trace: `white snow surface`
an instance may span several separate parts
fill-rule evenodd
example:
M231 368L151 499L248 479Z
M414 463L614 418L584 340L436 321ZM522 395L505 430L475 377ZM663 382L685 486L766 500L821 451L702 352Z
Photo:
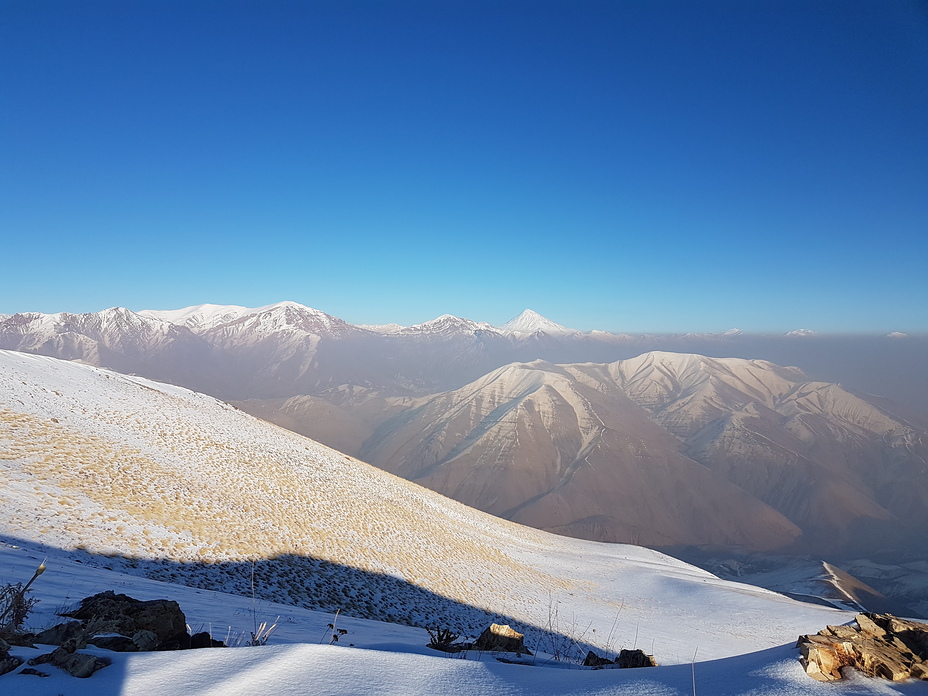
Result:
M659 553L635 546L599 544L546 534L491 517L244 414L219 401L182 388L45 357L0 350L0 568L0 582L26 581L45 555L49 569L33 587L41 601L37 629L56 622L52 609L108 588L144 599L165 597L179 601L193 630L211 630L215 637L250 630L254 621L282 619L269 647L144 654L107 654L113 664L83 682L48 667L49 679L15 674L0 676L0 693L30 694L305 694L588 694L690 694L693 668L700 694L926 694L928 684L891 685L861 678L841 685L820 685L803 675L793 646L798 635L851 620L851 613L800 603L764 589L726 581ZM333 615L261 600L229 595L212 565L255 560L264 569L281 553L319 558L344 568L386 574L443 598L446 620L464 621L478 609L524 624L528 638L539 636L548 628L612 654L622 647L645 649L666 666L643 670L557 669L544 648L531 666L502 664L489 655L455 659L427 650L424 630L340 616L337 625L350 631L338 647L318 643ZM131 568L161 559L172 562L186 581L202 581L200 588L153 582ZM39 652L17 647L13 652L28 658Z
M89 647L81 651L109 659L112 663L87 679L76 679L49 665L38 666L47 678L19 674L26 665L0 678L0 693L21 696L137 696L302 696L306 694L361 696L376 694L483 696L490 693L506 696L690 696L695 681L697 693L718 696L919 696L928 693L928 682L891 683L851 674L843 683L818 684L805 675L790 644L721 659L704 661L695 647L692 663L633 670L591 670L554 661L550 655L539 654L522 664L499 663L495 654L471 652L451 657L425 647L429 637L423 629L334 615L222 593L139 578L83 563L76 553L51 553L27 544L16 545L0 541L0 581L26 581L44 559L48 570L35 582L33 594L41 599L27 625L36 630L60 622L54 611L76 605L81 598L109 589L143 600L167 598L178 601L192 631L204 630L223 640L249 635L256 622L278 622L267 646L172 652L120 653ZM26 660L53 649L47 645L35 648L14 647L10 653ZM329 644L332 621L346 632L337 644Z

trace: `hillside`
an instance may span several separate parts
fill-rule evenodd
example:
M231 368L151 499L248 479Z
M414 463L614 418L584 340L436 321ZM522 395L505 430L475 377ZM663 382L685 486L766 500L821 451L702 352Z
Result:
M758 360L718 359L690 354L654 352L614 363L554 365L543 361L507 365L461 388L419 399L382 399L363 390L330 392L326 400L298 397L273 405L246 402L243 407L336 445L376 465L473 506L531 526L588 539L660 546L711 544L758 550L789 549L818 553L911 547L928 532L928 437L925 432L835 385L811 381L801 371Z
M524 627L535 642L568 632L582 635L585 643L654 644L664 664L687 663L692 657L692 637L703 631L699 654L709 660L780 645L824 624L841 622L847 614L795 602L767 591L725 581L656 552L636 547L584 542L548 534L494 518L247 415L209 397L176 387L49 358L2 351L0 355L0 457L6 482L0 491L0 533L9 541L73 551L86 562L200 587L249 594L249 573L256 572L258 594L268 600L420 625L453 620L462 631L476 630L490 618L501 617ZM726 632L716 617L735 614L741 624L764 627L748 636ZM719 625L706 635L707 622Z
M928 689L926 682L890 683L854 675L844 682L823 685L810 679L799 664L793 643L722 659L702 660L704 645L718 635L737 633L748 639L758 631L748 618L732 613L707 614L699 632L688 635L695 663L660 666L652 669L584 670L541 653L520 665L499 663L492 654L466 653L463 659L450 659L423 646L427 639L425 630L339 615L336 625L347 632L338 644L326 645L334 615L260 600L255 606L249 598L144 579L90 564L76 554L0 543L0 577L27 578L44 558L48 568L34 589L40 600L29 624L40 628L59 621L54 610L107 587L141 599L170 598L178 602L194 630L211 630L213 635L233 642L253 629L253 619L279 622L267 646L175 652L117 653L88 647L81 652L95 654L113 662L86 680L75 679L57 668L41 667L49 677L41 678L13 673L0 676L0 690L23 696L62 694L73 696L188 696L192 694L221 694L225 696L302 696L307 693L355 696L378 694L482 696L490 692L512 696L643 696L691 694L695 682L698 692L721 696L816 696L826 691L835 696L924 696ZM676 594L690 589L686 585L668 585L652 598L653 604L680 601ZM643 636L673 616L646 619L640 626ZM12 653L28 660L40 650L14 647ZM643 639L639 644L658 653L661 643ZM650 572L662 573L659 563ZM614 647L631 645L619 640Z

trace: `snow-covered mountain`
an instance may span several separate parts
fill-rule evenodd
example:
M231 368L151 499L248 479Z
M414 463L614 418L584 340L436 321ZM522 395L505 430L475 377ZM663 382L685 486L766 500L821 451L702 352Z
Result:
M66 313L48 314L31 313L15 314L0 322L0 348L47 355L108 367L126 373L141 372L151 377L208 389L213 384L209 381L212 347L186 327L155 317L142 316L124 308L116 307L95 313L75 314Z
M539 332L555 336L579 334L576 330L567 328L548 319L530 309L527 309L498 328L500 331L507 334L520 335L531 335Z
M818 552L906 545L928 533L928 435L836 385L809 381L799 370L765 362L657 352L609 364L554 365L540 361L503 367L462 388L383 410L385 421L375 425L358 453L361 458L468 504L523 523L584 538L651 545L724 544L759 549L795 545Z
M177 387L45 357L0 351L0 456L5 482L0 489L0 534L5 541L56 556L67 553L89 564L202 588L217 589L310 608L422 626L446 623L469 633L495 617L523 627L536 646L569 633L573 640L614 651L615 646L649 645L665 664L689 664L698 635L701 659L721 658L792 643L797 635L847 620L849 614L796 602L770 592L725 581L656 552L636 547L598 544L553 535L494 518L243 413L212 398ZM731 631L721 617L734 617L741 630Z
M76 360L193 387L223 398L244 399L317 395L342 385L358 385L387 394L428 394L460 387L503 365L540 359L555 363L610 362L657 350L729 357L762 358L783 365L797 365L819 381L839 382L850 390L888 397L928 425L928 336L909 336L905 341L885 336L855 337L809 335L799 342L793 336L762 336L739 333L667 335L632 335L595 331L583 333L567 329L528 310L507 324L512 330L447 315L415 326L355 326L320 311L289 301L249 309L236 305L198 305L178 310L144 310L136 314L120 308L89 314L20 314L0 319L0 347ZM99 325L114 326L107 316L117 312L133 318L119 331L100 336ZM155 336L165 331L156 326L177 326L177 335L167 334L167 345L136 338L140 332Z
M726 361L663 351L628 354L660 338L558 332L557 325L528 311L511 324L534 333L506 332L482 323L447 315L415 326L380 332L355 326L321 311L289 301L252 309L237 306L201 305L180 310L134 313L119 307L92 314L19 314L0 321L0 347L67 358L196 388L236 403L255 414L427 483L484 509L566 533L601 539L636 540L656 544L698 539L737 543L724 508L705 526L684 524L672 515L655 521L635 518L632 507L609 504L609 497L621 488L616 460L633 469L632 442L641 442L641 461L665 460L664 480L647 481L655 492L679 475L672 467L693 465L704 481L724 481L774 509L804 531L802 540L809 543L813 526L821 530L820 542L836 545L901 528L897 520L922 520L926 503L920 484L908 484L919 458L924 426L908 426L888 401L853 397L844 389L762 361ZM674 346L694 345L710 353L735 348L762 354L765 345L788 358L797 345L825 351L839 363L849 355L867 366L870 380L882 370L912 365L911 375L898 386L915 390L928 372L928 354L921 339L876 337L855 353L823 337L781 337L767 345L750 336L710 334L660 339ZM602 421L615 442L597 441L593 458L604 458L595 476L584 468L570 469L596 434L591 425ZM781 520L743 538L752 547L778 546L793 535ZM524 394L501 387L519 370L545 374L543 387ZM467 418L450 419L444 412L466 402L474 394ZM682 507L680 514L720 495L721 488ZM466 471L480 451L480 477L454 473ZM574 366L560 370L533 362L540 357ZM569 470L569 479L550 494L556 480ZM867 520L868 535L862 535L854 520ZM508 378L486 381L501 369ZM614 478L610 485L597 485L603 475ZM818 364L822 374L830 369L823 358ZM601 365L585 369L577 360ZM534 416L515 404L536 409ZM622 424L640 421L637 430ZM422 470L442 461L430 474Z
M201 304L177 310L142 310L137 313L142 316L154 318L187 327L194 331L212 328L218 325L232 321L246 315L260 311L235 305Z

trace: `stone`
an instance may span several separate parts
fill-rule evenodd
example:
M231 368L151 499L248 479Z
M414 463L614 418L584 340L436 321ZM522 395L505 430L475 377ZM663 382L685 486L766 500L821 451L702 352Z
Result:
M614 661L604 657L601 657L591 650L587 654L586 658L584 660L583 665L589 667L600 668L606 665L613 665Z
M0 675L4 675L18 668L24 661L20 658L6 654L1 656L0 657Z
M86 621L98 620L105 621L112 632L124 635L132 635L141 630L149 630L156 634L160 643L175 638L181 633L186 633L186 619L177 602L166 599L143 601L110 591L106 591L82 600L78 609L65 615L70 617Z
M853 668L868 676L900 681L912 678L928 680L928 625L887 615L862 613L856 617L857 626L830 626L815 635L801 636L797 644L800 651L800 661L808 676L820 681L836 681L842 679L844 669Z
M87 678L100 669L110 664L109 660L82 653L70 653L63 647L59 647L50 653L43 654L29 660L28 665L33 666L44 664L51 664L60 668L72 675L79 678Z
M510 652L531 655L530 651L524 647L524 634L517 632L508 625L502 625L493 623L483 631L475 643L475 649L490 652Z
M201 632L190 636L190 648L193 649L223 647L227 647L223 641L213 639L208 632Z
M19 672L20 675L30 675L40 677L42 678L51 676L49 674L32 668L30 667L26 667Z
M84 647L83 641L84 627L80 621L69 621L54 626L39 633L35 636L35 642L44 645L62 646L71 641L75 646L73 651Z
M859 614L856 618L861 633L879 637L885 636L886 632L884 628L876 623L870 615L863 613L865 614Z
M156 651L164 651L183 650L190 649L191 645L191 637L185 630L159 643L155 648Z
M651 667L658 666L653 656L645 654L642 650L638 649L632 650L628 650L622 649L614 663L620 668L632 668Z
M841 625L839 626L827 626L826 630L821 632L823 636L826 632L829 634L839 638L851 638L860 634L854 627L846 625Z
M159 643L157 635L153 632L148 630L140 630L132 635L132 641L137 647L138 651L151 651L155 649Z
M91 639L90 643L99 648L110 650L116 652L135 652L139 650L138 646L128 637L116 634L117 635L96 636Z
M62 669L77 678L87 678L100 669L110 664L107 660L87 654L79 653L69 654L63 662L57 665Z

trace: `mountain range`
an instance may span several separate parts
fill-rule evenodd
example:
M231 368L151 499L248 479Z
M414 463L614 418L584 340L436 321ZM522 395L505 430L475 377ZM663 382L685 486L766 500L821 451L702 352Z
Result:
M804 551L864 550L888 542L904 546L928 533L925 433L916 399L903 407L765 360L710 356L676 349L695 346L707 352L791 353L815 367L831 349L832 371L867 354L872 371L845 371L842 382L864 384L881 370L909 371L909 387L924 379L925 342L919 337L872 337L857 341L802 335L756 338L737 333L655 337L573 331L528 310L500 327L447 315L413 326L361 327L291 301L255 309L205 304L180 310L132 312L118 307L93 314L15 314L0 321L0 348L74 360L189 387L230 401L236 406L493 514L544 529L595 540L635 542L660 547L696 543Z
M732 583L649 549L568 539L495 518L244 413L216 399L175 386L51 358L0 350L0 461L5 479L0 491L0 561L5 569L11 553L24 547L53 560L34 591L53 585L75 600L75 576L62 571L63 561L195 587L203 591L220 590L261 600L261 612L268 601L330 612L319 627L336 612L419 627L443 625L474 636L492 621L513 622L537 648L557 639L574 651L576 644L615 651L617 646L649 645L660 653L663 664L689 664L698 634L702 659L716 659L779 646L829 623L842 623L854 615L833 608L799 603L763 589ZM220 612L243 602L212 605L216 623L225 621ZM378 648L391 650L388 637Z

